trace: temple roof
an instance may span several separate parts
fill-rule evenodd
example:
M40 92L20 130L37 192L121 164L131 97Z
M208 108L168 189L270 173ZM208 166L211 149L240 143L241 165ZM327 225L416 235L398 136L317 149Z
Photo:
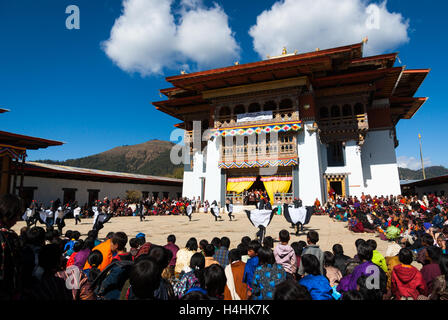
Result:
M235 88L302 77L307 77L314 91L316 97L340 95L363 92L371 94L372 99L391 99L391 110L394 124L401 118L410 119L426 100L426 98L412 98L415 94L430 70L426 69L408 70L403 66L394 66L398 53L392 53L373 56L363 57L363 42L357 44L299 54L286 54L260 61L197 72L167 77L167 81L173 86L159 91L169 98L164 101L152 102L156 108L179 119L184 121L184 115L196 112L205 112L211 108L206 98L209 92L230 88Z
M46 148L50 146L56 146L64 144L58 141L50 140L34 137L16 134L4 131L0 131L0 144L9 145L15 147L30 149L34 150L42 148Z

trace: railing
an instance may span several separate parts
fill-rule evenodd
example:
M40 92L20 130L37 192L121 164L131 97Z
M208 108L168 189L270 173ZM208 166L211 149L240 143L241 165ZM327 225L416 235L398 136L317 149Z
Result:
M253 144L249 143L244 145L234 144L230 146L225 146L221 148L221 161L225 162L251 160L274 160L278 158L290 158L297 157L297 145L295 136L291 135L283 135L279 137L277 142L264 142L257 144Z
M276 204L282 204L287 202L291 202L294 198L294 197L293 193L275 193L274 195L274 199L273 203ZM230 194L226 194L226 199L231 199L234 205L235 204L244 204L245 197L242 193L240 194L236 194L232 193Z
M291 109L286 109L282 110L277 110L273 111L273 118L268 120L250 121L244 122L243 124L267 124L281 122L299 120L299 115L297 110ZM241 121L239 124L237 121L237 117L235 114L233 117L229 115L230 116L217 116L217 119L215 121L215 128L226 128L235 127L242 124Z
M294 194L292 193L275 193L274 196L274 203L278 203L276 204L282 203L289 202L293 200L294 198Z
M360 114L360 115L341 117L327 118L319 120L319 126L321 130L329 131L330 130L363 130L368 129L367 114Z

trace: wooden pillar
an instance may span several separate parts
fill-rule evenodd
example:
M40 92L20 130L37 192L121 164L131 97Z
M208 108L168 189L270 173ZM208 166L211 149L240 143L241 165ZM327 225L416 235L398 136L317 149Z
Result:
M21 175L20 179L19 196L22 197L23 197L23 189L24 179L25 161L25 155L23 155L20 167Z
M1 177L0 180L0 195L10 193L10 165L11 159L7 156L2 156L4 157L0 157L0 173Z
M12 192L10 192L14 195L16 195L17 183L17 173L18 161L16 158L13 162L12 160L13 170L13 181Z

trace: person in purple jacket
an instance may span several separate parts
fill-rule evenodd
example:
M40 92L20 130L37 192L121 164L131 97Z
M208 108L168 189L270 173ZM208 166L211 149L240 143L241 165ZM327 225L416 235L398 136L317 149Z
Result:
M337 292L341 293L349 291L357 291L357 280L362 276L378 276L378 284L380 279L380 271L378 266L371 262L373 254L373 250L366 242L358 244L360 245L357 248L357 256L361 263L353 269L353 273L349 274L342 278L337 288Z
M74 265L75 265L82 270L88 258L88 257L92 250L95 246L95 239L92 237L87 237L85 241L84 242L84 247L78 252L74 258Z

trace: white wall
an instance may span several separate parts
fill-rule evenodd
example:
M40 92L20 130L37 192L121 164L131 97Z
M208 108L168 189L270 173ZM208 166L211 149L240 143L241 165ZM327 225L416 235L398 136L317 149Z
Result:
M76 194L76 199L81 206L88 202L88 189L96 189L100 190L99 195L99 199L103 199L106 195L109 199L117 197L124 198L127 190L132 190L147 191L151 197L153 192L159 192L159 197L163 197L163 192L169 192L170 198L177 197L177 193L181 193L182 187L144 184L118 183L102 182L78 180L53 178L49 178L25 176L24 179L24 187L38 187L34 192L34 199L47 205L49 205L51 200L55 200L59 197L62 202L64 194L63 188L73 188L77 189Z
M396 157L393 134L388 130L380 130L378 131L369 131L366 136L365 141L361 150L361 154L363 170L364 186L364 193L367 194L380 196L383 195L397 195L401 194L397 162L396 161Z
M193 156L193 171L184 171L183 184L182 192L182 196L191 199L194 197L196 199L201 196L201 177L205 177L204 170L203 156L201 152L196 152Z
M207 200L211 203L214 201L221 202L221 193L226 191L222 190L221 179L221 170L218 166L219 164L221 139L214 138L213 141L209 140L207 147L206 173L205 188L205 200Z
M312 126L313 122L305 122L303 125L304 129L297 135L298 143L299 171L299 195L304 205L313 205L316 198L318 198L322 203L322 181L320 151L321 145L316 132L308 132L306 129L308 124Z

